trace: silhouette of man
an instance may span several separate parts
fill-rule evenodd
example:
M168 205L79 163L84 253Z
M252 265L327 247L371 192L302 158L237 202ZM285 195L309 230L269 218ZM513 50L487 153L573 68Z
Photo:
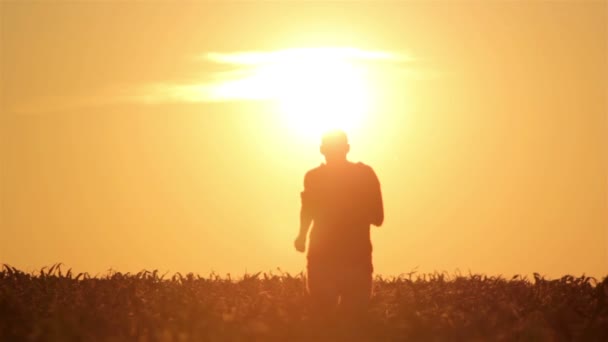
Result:
M323 317L338 310L342 316L358 316L365 313L370 298L372 286L372 246L370 238L370 225L380 226L384 219L383 204L379 180L371 167L362 163L352 163L346 159L350 148L346 134L341 131L331 131L323 136L320 151L325 157L326 163L307 172L304 178L304 190L301 195L300 232L294 243L297 251L304 252L309 229L312 222L307 259L307 285L314 315Z

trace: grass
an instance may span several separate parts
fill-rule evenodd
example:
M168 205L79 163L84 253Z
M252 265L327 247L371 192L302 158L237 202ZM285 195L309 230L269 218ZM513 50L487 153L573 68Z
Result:
M565 276L551 281L535 274L533 279L517 276L511 279L475 274L411 274L390 278L376 277L369 316L366 322L348 330L320 330L312 325L307 314L307 300L304 275L258 273L234 279L213 274L204 277L192 274L160 275L158 271L143 271L136 274L111 272L100 277L63 271L60 263L33 273L26 273L5 264L0 272L0 341L216 341L265 340L335 340L341 337L352 340L467 341L511 340L524 341L608 341L608 276L601 281L588 277Z

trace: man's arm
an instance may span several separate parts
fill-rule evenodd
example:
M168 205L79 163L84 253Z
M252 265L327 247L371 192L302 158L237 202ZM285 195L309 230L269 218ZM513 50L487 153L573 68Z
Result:
M308 235L307 234L313 219L311 212L310 214L310 209L307 204L306 206L303 201L300 212L300 230L299 235L304 237Z
M296 250L300 252L304 252L306 247L306 243L307 237L308 232L313 219L311 215L303 203L300 213L300 226L299 233L294 243Z
M294 243L296 250L300 252L304 252L305 251L307 235L311 224L313 220L310 195L309 178L307 173L304 180L304 191L301 192L301 199L300 222L300 226L299 233Z
M383 200L381 190L380 183L377 176L371 167L368 169L371 171L370 180L370 194L369 192L370 200L370 223L376 226L381 226L384 220Z

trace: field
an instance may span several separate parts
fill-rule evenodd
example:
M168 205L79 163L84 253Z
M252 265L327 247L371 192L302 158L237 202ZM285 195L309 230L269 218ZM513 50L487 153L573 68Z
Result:
M365 323L347 329L337 323L329 328L320 329L309 322L304 275L258 273L237 279L213 274L204 277L191 274L160 275L158 271L145 271L135 274L112 272L100 277L63 271L60 264L27 274L6 264L0 273L0 341L211 341L270 340L339 340L480 341L500 340L537 341L608 341L608 276L602 281L587 277L565 276L559 279L548 280L536 274L530 279L517 276L511 279L472 274L410 274L393 278L376 277L370 314Z

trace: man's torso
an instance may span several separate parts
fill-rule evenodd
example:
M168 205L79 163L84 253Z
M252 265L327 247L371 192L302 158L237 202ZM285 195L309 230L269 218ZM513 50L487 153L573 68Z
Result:
M327 261L362 262L370 262L372 248L370 238L370 225L368 216L370 203L369 195L372 187L373 170L365 164L348 162L342 165L333 166L323 165L307 172L305 191L312 208L313 218L313 226L310 238L309 259L321 258Z

